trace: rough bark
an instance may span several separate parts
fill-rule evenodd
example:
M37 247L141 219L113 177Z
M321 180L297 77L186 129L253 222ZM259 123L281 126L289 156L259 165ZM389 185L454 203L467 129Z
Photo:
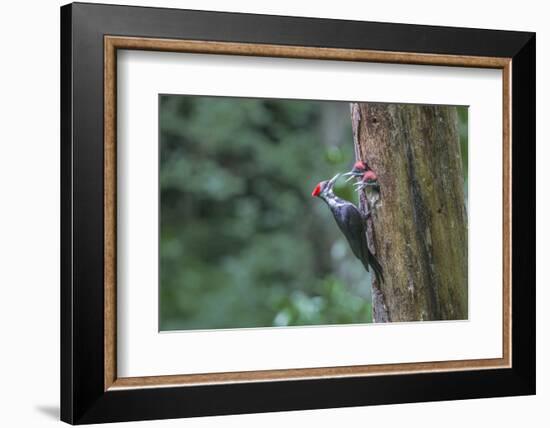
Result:
M373 280L373 318L375 322L430 320L449 320L468 319L467 256L467 215L464 203L463 174L457 123L457 113L454 107L384 104L355 103L350 106L357 159L365 160L378 176L380 191L375 207L369 207L373 202L372 194L363 193L360 198L360 207L365 214L369 208L371 214L366 221L371 250L383 265L385 281L381 284Z

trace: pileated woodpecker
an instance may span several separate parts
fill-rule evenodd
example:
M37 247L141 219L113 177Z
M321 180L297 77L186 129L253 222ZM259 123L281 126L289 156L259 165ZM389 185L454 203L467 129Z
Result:
M378 182L378 178L375 172L368 166L367 162L360 160L354 163L353 169L343 175L350 177L345 181L349 181L355 177L359 179L354 185L356 191L360 192L364 189L367 188L366 196L368 200L370 209L374 208L379 199L379 192L380 188ZM370 216L370 211L368 211L365 216Z
M311 195L320 198L327 203L333 215L338 226L346 238L355 256L360 260L368 272L370 265L373 269L379 283L384 281L382 269L381 265L375 257L370 251L368 247L366 231L364 219L360 212L354 204L348 201L338 197L333 192L333 187L340 174L336 174L332 179L318 183Z
M354 184L356 192L360 192L364 189L366 189L365 195L368 201L368 207L369 211L366 213L366 217L370 216L371 211L375 209L380 197L380 187L378 183L378 179L377 175L373 171L369 169L364 173L359 181Z
M378 186L378 178L376 174L373 170L369 170L362 174L361 180L356 183L355 184L356 190L359 191L367 187L371 186L375 187Z

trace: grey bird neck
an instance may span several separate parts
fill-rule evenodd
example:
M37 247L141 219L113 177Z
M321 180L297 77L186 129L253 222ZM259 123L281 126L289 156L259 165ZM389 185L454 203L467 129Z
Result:
M352 203L339 197L334 194L332 190L330 190L321 195L321 198L332 208L338 208L347 204L349 204L353 205Z

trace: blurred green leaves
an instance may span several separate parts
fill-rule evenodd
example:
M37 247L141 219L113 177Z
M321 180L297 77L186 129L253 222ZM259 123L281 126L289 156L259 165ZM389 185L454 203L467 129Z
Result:
M248 327L366 322L370 321L370 284L368 275L352 255L339 233L329 210L321 201L310 197L316 183L348 168L354 159L348 105L343 103L180 96L162 95L160 99L160 185L161 189L160 268L160 330ZM343 197L354 198L351 186L342 186L336 190ZM329 125L330 136L323 131Z
M458 120L458 128L460 141L462 162L463 166L464 177L464 181L465 205L468 206L468 169L469 165L468 154L468 116L469 112L468 107L464 106L457 106Z

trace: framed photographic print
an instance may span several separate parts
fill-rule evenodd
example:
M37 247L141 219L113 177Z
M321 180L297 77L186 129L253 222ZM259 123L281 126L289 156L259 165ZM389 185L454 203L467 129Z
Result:
M73 424L535 394L535 157L535 35L531 33L75 3L61 8L61 188L62 192L61 373L61 418Z

